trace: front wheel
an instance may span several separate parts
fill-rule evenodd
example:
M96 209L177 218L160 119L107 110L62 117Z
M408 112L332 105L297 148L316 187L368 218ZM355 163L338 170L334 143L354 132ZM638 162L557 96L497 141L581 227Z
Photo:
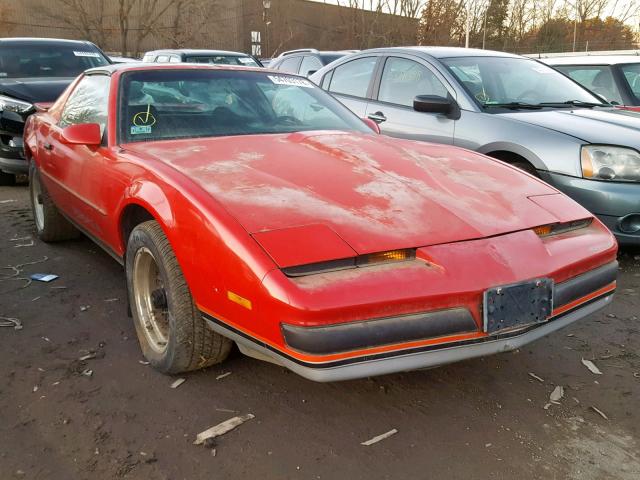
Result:
M37 236L42 240L46 242L53 242L78 238L80 233L60 212L53 202L41 181L39 173L34 163L31 162L29 173L29 190L31 203L31 207L36 229Z
M221 362L228 356L232 342L209 328L196 307L172 248L158 223L154 221L147 221L136 226L129 237L126 255L126 271L128 291L133 318L140 345L144 355L154 368L164 373L173 374L205 367Z

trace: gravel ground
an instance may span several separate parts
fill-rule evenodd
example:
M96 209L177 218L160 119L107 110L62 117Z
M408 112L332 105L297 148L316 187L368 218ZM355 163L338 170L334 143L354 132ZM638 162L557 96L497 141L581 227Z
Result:
M183 376L187 381L174 390L169 387L175 379L159 374L143 363L131 319L127 317L123 269L88 239L48 246L34 238L26 186L0 188L0 267L24 264L19 276L53 272L61 277L50 283L5 279L12 269L0 270L0 316L19 318L23 329L0 328L0 479L208 479L212 478L311 479L447 478L452 479L640 479L640 334L640 250L621 251L618 296L606 310L517 351L429 370L333 384L315 384L279 367L247 358L236 351L225 364ZM218 439L215 446L193 446L196 433L231 417L250 412L256 417ZM374 445L362 447L361 442L395 428L399 433ZM555 386L563 386L564 395L557 404L546 405ZM582 358L592 360L603 373L595 376L581 362ZM89 353L96 358L80 360Z

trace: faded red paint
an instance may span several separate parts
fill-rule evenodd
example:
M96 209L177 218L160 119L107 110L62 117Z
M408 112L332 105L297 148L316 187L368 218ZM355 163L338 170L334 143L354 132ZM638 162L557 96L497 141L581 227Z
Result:
M589 228L540 239L530 228L540 225L592 217L585 209L544 183L496 160L460 148L344 132L312 132L118 144L116 138L117 90L122 71L167 68L217 68L201 66L145 65L121 67L112 73L107 145L95 147L62 144L58 120L69 90L48 110L30 116L24 133L27 149L42 174L43 182L60 209L116 256L123 256L127 239L122 237L121 221L126 208L134 205L144 208L160 223L173 247L196 303L205 311L286 352L279 324L321 325L459 306L467 307L475 317L482 335L480 317L481 293L488 288L546 275L559 282L616 259L617 243L609 231L595 218ZM417 248L416 260L289 279L277 268L399 248ZM252 301L251 311L228 299L227 290ZM51 152L43 149L44 142L53 145Z

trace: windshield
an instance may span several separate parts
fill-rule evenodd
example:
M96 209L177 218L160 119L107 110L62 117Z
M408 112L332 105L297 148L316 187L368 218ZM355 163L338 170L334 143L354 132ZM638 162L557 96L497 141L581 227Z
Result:
M620 66L624 77L630 88L633 95L639 104L640 102L640 63L635 64L624 64Z
M57 77L75 77L87 69L109 64L108 60L95 48L85 44L69 45L15 45L0 45L0 78Z
M443 62L481 106L488 107L513 103L520 103L537 105L544 104L561 104L569 102L581 102L603 104L602 100L584 89L560 73L549 67L533 60L521 58L497 57L463 57L442 59Z
M122 142L152 141L168 139L236 135L286 133L310 130L341 130L373 133L365 124L340 103L308 80L294 76L245 71L178 70L152 70L125 74L121 83L119 126L120 137Z
M210 56L189 56L185 57L185 62L192 63L218 64L229 65L237 65L255 67L261 67L251 56L225 55L212 55Z

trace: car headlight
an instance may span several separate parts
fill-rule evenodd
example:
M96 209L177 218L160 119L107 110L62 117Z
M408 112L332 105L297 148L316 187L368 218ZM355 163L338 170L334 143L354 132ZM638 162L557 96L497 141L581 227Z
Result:
M582 173L584 178L600 180L627 181L640 181L640 153L632 148L602 145L583 145L581 151L581 159Z
M24 113L34 108L34 106L30 103L22 101L8 97L0 95L0 111L5 111L3 110L19 113Z

